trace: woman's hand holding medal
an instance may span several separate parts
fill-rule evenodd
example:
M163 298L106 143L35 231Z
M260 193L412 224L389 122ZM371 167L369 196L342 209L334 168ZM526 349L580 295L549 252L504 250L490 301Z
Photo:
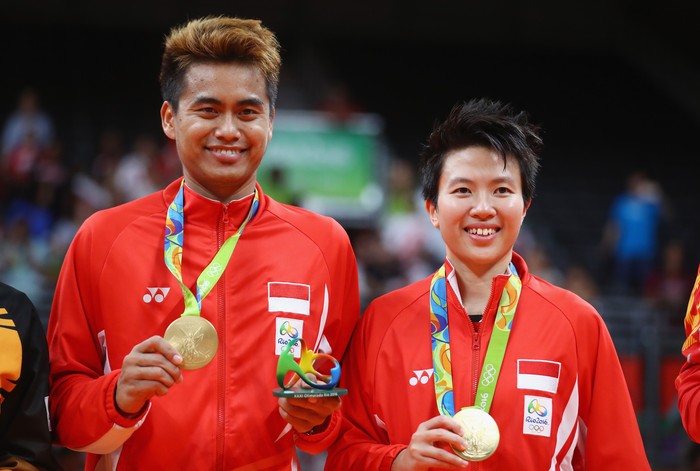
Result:
M465 469L469 463L454 453L450 448L457 450L463 450L467 449L467 443L462 437L462 425L452 418L441 414L422 423L412 435L409 446L398 454L391 467L391 471L413 470L426 470L430 468L451 469Z

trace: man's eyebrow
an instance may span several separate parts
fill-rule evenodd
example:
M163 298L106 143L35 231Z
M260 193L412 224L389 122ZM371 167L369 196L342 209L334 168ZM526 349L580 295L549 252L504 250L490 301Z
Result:
M196 99L192 102L197 105L208 104L213 104L220 105L222 102L219 100L212 97L206 96L202 96L195 98Z
M241 105L265 106L265 102L261 99L257 97L252 97L236 102L240 105Z
M251 97L236 102L236 106L264 106L265 102L261 99L257 97ZM222 101L213 97L206 96L202 96L196 98L193 102L194 104L199 105L205 104L222 105L223 103Z

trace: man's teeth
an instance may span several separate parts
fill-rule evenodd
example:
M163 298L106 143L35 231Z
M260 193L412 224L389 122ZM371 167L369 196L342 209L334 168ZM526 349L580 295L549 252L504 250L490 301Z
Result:
M239 151L231 150L219 150L218 152L225 155L234 156L239 154Z

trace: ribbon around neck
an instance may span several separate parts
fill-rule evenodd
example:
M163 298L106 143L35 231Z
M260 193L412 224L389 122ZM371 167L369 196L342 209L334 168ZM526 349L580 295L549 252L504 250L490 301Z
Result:
M430 314L432 355L437 406L442 415L455 416L449 329L447 305L446 269L444 263L432 277L430 292ZM510 268L511 273L501 294L493 330L478 383L475 406L488 413L491 405L512 325L522 287L522 283L512 262Z
M184 242L184 178L173 201L169 206L166 217L164 241L164 258L165 264L178 281L182 289L185 302L185 310L181 316L200 316L202 300L208 295L223 273L242 233L247 224L257 213L259 206L259 196L256 188L249 212L246 218L235 233L227 239L212 260L197 278L196 287L196 296L184 283L182 277L182 262Z

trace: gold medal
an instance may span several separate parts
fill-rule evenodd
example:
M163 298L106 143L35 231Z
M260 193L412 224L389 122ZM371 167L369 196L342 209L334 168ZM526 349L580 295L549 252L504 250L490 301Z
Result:
M452 450L460 457L468 461L480 461L486 459L494 453L498 446L500 438L500 434L497 423L487 412L475 407L468 407L460 410L453 418L462 425L464 432L463 437L468 445L465 451Z
M180 366L180 368L191 370L200 368L206 365L212 360L216 353L218 346L218 338L217 333L213 325L207 320L199 316L188 316L180 317L171 323L166 330L164 337L180 354L183 358L183 362Z

